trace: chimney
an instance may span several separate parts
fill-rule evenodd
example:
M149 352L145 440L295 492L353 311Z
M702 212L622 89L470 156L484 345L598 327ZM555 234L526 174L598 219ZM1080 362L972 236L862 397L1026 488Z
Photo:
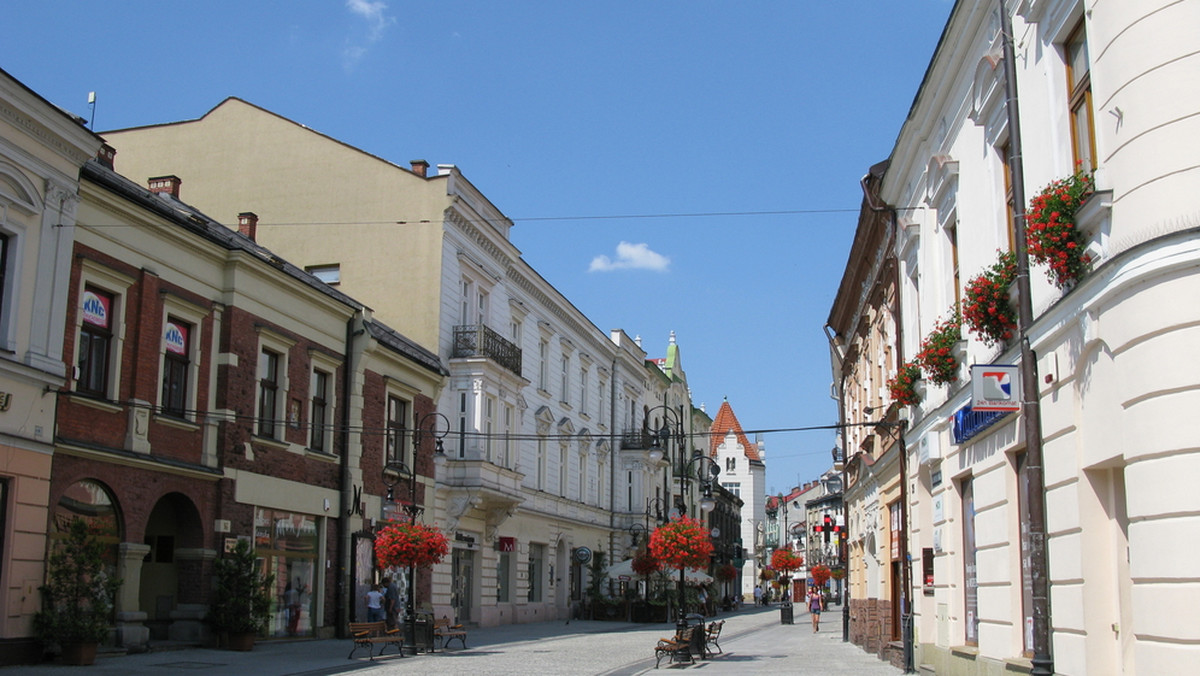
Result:
M256 234L258 219L257 213L249 212L243 212L238 215L239 228L239 232L254 241L256 241Z
M170 174L169 176L155 177L149 179L149 191L160 194L165 193L170 194L172 197L179 198L180 192L181 178Z
M109 169L114 169L114 160L116 152L115 148L106 143L104 143L97 154L98 161L104 166Z
M427 161L421 159L417 160L412 160L411 163L412 172L418 176L423 178L427 177L427 172L430 165Z

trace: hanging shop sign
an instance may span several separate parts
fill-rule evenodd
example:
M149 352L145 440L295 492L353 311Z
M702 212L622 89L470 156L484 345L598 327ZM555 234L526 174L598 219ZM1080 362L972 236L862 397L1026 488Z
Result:
M973 411L1004 412L1019 411L1021 407L1018 366L1013 365L971 365L972 405Z

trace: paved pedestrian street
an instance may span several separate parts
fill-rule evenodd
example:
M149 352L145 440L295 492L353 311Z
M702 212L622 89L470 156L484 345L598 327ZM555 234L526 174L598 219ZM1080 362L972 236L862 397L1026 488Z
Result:
M466 648L399 658L389 649L388 654L371 662L363 649L347 660L352 642L339 639L258 643L249 653L194 648L152 651L148 653L101 655L94 666L84 668L47 665L0 668L0 676L36 676L86 673L90 676L217 674L235 676L293 676L411 674L511 675L630 676L656 673L653 649L659 638L672 635L674 625L591 621L532 623L470 630ZM834 608L822 616L821 632L813 633L808 614L797 608L793 625L781 625L779 607L745 609L708 619L726 620L719 642L723 652L690 665L661 662L658 673L690 672L700 676L715 676L739 674L894 675L902 672L842 639L842 613Z

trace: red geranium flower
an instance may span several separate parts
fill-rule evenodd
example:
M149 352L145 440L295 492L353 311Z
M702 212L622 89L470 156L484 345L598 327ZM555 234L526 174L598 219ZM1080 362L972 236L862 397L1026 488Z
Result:
M1080 170L1065 179L1054 181L1031 200L1026 217L1027 252L1034 262L1047 265L1050 278L1060 289L1068 286L1082 276L1091 264L1091 258L1082 251L1086 244L1084 235L1075 225L1075 215L1078 209L1094 191L1094 181L1091 173Z
M649 546L650 552L667 567L679 569L685 568L698 569L707 567L714 548L708 530L696 519L684 516L657 528L651 535Z
M386 527L376 534L375 543L375 551L378 564L381 568L414 566L419 567L428 567L440 561L449 551L448 539L436 527L423 524L397 523Z

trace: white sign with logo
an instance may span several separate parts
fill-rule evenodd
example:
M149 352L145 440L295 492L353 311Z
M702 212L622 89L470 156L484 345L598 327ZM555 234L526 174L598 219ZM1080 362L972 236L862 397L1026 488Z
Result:
M973 411L989 411L1002 412L1019 411L1021 407L1021 394L1018 367L1014 365L971 365L972 401L971 407Z

